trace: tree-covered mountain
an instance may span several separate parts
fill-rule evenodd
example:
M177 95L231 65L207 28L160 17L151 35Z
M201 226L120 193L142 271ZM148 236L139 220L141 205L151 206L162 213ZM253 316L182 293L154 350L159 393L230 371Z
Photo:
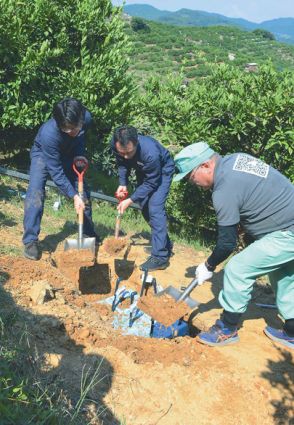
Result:
M219 14L187 9L181 9L175 12L160 10L152 6L145 4L134 4L124 6L124 12L131 16L141 17L148 20L152 20L173 25L192 26L234 26L251 31L259 28L268 30L274 34L277 40L289 43L294 45L294 18L283 18L266 21L259 24L240 18L230 18Z
M126 19L125 29L132 42L132 48L130 64L130 71L135 74L137 81L141 84L151 76L159 75L163 78L170 74L181 74L188 79L192 79L209 75L211 71L211 66L218 64L228 64L239 69L244 70L247 63L257 63L258 68L269 61L273 64L274 68L280 71L286 69L293 71L294 67L294 46L285 44L263 37L262 32L250 32L231 26L212 26L208 27L186 26L174 26L146 20L136 17Z

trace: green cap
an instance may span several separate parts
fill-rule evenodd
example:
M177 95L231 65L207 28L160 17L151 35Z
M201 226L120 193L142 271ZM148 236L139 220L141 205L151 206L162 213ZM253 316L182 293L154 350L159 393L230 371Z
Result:
M209 159L215 152L211 149L207 143L203 142L199 142L190 145L181 150L174 158L175 162L176 169L176 173L172 181L179 181L194 169Z

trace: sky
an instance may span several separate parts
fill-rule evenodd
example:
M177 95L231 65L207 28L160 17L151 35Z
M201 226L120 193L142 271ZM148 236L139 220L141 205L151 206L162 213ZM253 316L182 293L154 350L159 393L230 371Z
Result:
M294 0L147 0L143 1L137 0L125 0L126 5L133 4L149 4L161 10L175 11L184 8L195 10L199 10L221 14L229 17L242 18L258 23L267 20L284 17L294 17ZM113 4L119 5L123 5L123 0L113 0Z

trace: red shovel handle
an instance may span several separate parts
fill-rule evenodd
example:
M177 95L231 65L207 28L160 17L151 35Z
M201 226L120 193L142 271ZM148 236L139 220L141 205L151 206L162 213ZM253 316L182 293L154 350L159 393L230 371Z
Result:
M127 199L128 195L128 191L124 191L126 192L115 192L115 196L118 200L120 205L120 203L124 200Z
M78 156L74 158L73 165L73 169L76 174L77 174L78 178L78 191L81 198L83 197L83 178L85 173L89 166L88 161L85 157L79 156Z
M87 159L84 157L80 157L78 156L74 158L73 167L74 172L77 174L79 183L83 182L83 178L85 173L88 168L89 164Z

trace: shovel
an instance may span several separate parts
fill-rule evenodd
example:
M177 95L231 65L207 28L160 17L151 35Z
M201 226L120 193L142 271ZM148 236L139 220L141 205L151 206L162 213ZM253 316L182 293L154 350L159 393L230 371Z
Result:
M96 242L95 237L83 237L83 229L84 215L84 211L80 209L78 216L78 239L66 239L64 247L64 251L71 250L89 250L93 255L93 259L95 256L95 244ZM73 164L73 171L77 174L78 178L78 192L81 199L83 200L83 181L84 175L88 167L88 162L86 158L82 157L75 157Z
M182 302L186 303L189 308L192 309L196 308L200 303L190 297L189 296L192 291L198 284L198 279L194 278L188 286L189 287L186 287L184 291L181 291L170 285L167 288L160 292L155 295L155 297L160 297L164 295L168 295L169 296L175 300L176 304L178 304Z
M116 218L115 231L115 239L118 239L119 235L121 219L122 214L120 213L118 213ZM115 192L115 197L118 199L119 203L119 204L128 197L128 193L127 191L119 194L118 192Z

